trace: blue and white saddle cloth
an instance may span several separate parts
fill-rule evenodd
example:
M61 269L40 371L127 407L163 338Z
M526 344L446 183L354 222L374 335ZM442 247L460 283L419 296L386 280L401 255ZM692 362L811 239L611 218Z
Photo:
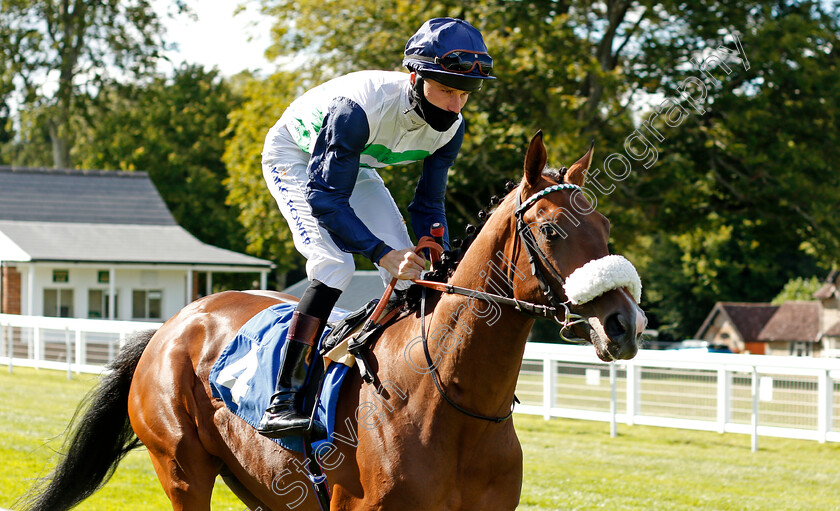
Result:
M242 326L237 334L224 350L211 369L209 378L213 396L222 399L232 412L256 428L275 390L276 379L279 368L282 349L286 341L289 323L296 306L283 303L263 310ZM336 405L341 385L349 366L332 362L326 369L321 395L317 404L316 417L327 429L327 438L331 438L334 431ZM281 446L299 452L303 451L302 437L293 436L274 440ZM330 317L332 323L347 315L347 311L335 309ZM329 331L328 327L319 341L318 349ZM322 363L316 352L313 364ZM320 442L312 444L316 449Z

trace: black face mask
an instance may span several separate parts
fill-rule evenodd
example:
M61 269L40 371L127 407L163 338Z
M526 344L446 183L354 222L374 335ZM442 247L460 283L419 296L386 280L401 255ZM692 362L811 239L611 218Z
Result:
M414 109L422 119L435 130L441 132L447 131L456 121L459 115L458 113L442 109L430 103L426 98L424 93L423 78L417 75L414 85L411 89L410 96L410 106L409 110Z

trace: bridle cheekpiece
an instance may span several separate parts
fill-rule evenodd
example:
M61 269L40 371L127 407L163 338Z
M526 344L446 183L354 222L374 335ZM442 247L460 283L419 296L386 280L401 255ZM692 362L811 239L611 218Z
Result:
M546 255L539 247L535 238L528 225L523 219L524 213L540 199L553 192L566 190L581 191L580 187L573 184L564 183L550 186L528 197L524 202L521 200L522 190L521 186L516 190L514 215L516 219L516 228L519 238L526 248L532 273L537 280L541 290L555 310L553 320L561 326L559 334L562 340L572 343L581 344L588 342L586 339L574 336L570 337L565 334L566 330L578 324L587 324L587 319L578 314L571 312L569 300L564 301L560 300L536 263L537 257L542 262L541 266L549 272L554 280L562 286L566 283L563 277L553 266ZM563 317L561 321L557 314L563 309Z

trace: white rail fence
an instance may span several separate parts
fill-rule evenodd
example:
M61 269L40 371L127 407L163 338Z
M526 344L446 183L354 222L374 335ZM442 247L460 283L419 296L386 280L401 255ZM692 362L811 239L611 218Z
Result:
M68 371L68 377L73 373L99 373L107 363L112 360L129 335L134 331L160 328L160 323L99 320L87 319L42 317L0 314L0 364L7 365L10 372L13 366L20 366L64 370Z
M812 440L840 442L840 359L707 353L693 350L657 351L644 349L632 360L605 363L597 359L591 347L528 343L516 393L522 402L517 411L524 413L610 422L611 432L615 436L617 423L647 425L711 431L751 434L754 451L760 435Z
M642 350L633 360L605 363L597 359L592 348L538 343L528 343L516 392L522 402L516 409L521 413L609 422L614 436L619 423L750 434L754 450L761 435L834 442L840 442L840 359L719 354L708 354L693 350L665 351ZM74 372L99 373L114 356L132 331L159 328L160 323L34 317L0 314L0 365L30 367L66 370L69 378Z

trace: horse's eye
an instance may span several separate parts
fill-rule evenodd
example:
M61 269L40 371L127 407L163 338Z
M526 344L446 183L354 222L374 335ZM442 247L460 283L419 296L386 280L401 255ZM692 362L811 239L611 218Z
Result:
M544 223L539 225L539 230L542 237L550 241L551 241L559 237L559 233L555 226L551 223Z

